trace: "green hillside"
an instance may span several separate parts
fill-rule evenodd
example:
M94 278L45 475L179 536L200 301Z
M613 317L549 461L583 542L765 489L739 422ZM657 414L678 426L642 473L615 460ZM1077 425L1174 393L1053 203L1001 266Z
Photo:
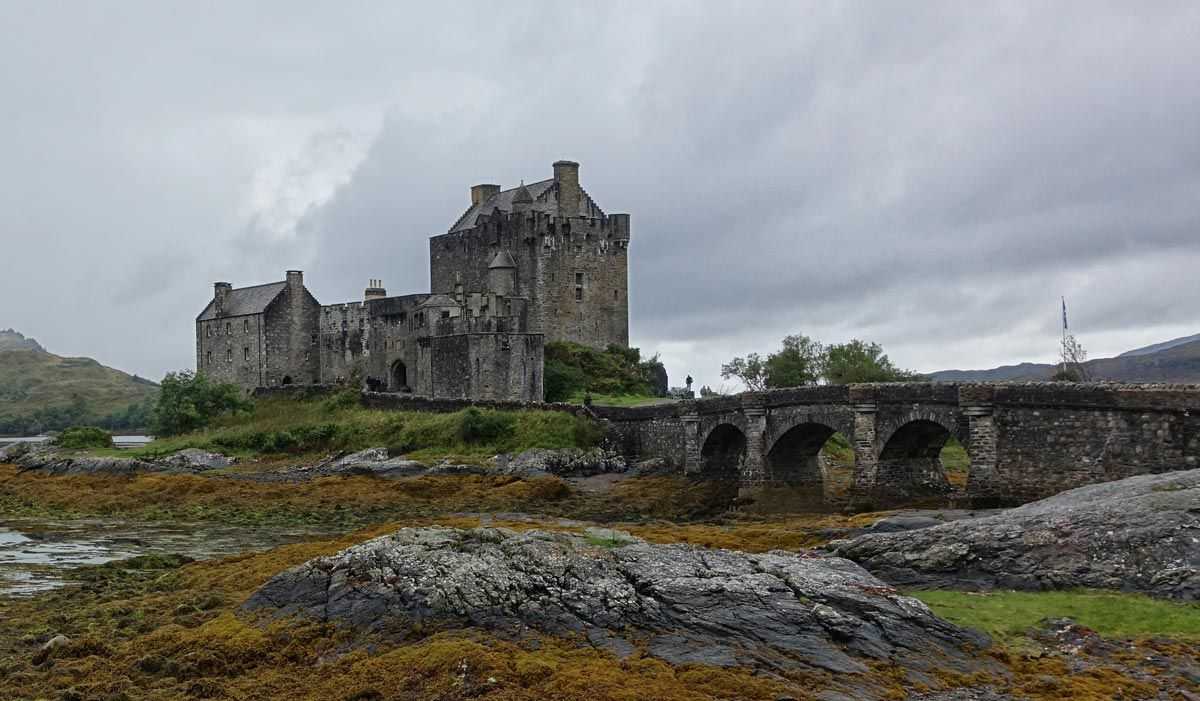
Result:
M48 430L59 430L73 424L90 423L113 428L138 428L144 426L147 402L157 394L156 383L104 366L91 358L66 358L47 352L34 341L12 331L0 331L0 435L30 433Z

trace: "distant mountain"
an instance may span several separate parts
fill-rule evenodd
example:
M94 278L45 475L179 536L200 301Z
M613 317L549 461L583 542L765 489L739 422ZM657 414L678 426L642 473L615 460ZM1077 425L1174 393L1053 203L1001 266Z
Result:
M1196 341L1200 341L1200 334L1197 334L1189 336L1183 337L1160 343L1128 351L1122 353L1117 357L1124 357L1146 355L1170 349L1174 347L1191 343Z
M1157 382L1200 383L1200 334L1129 351L1113 358L1094 359L1086 362L1084 368L1091 379L1126 382ZM1024 363L985 370L951 370L935 372L928 375L931 379L938 381L983 382L1014 381L1044 381L1050 379L1058 366L1054 364Z
M90 358L68 358L49 353L36 341L10 329L0 331L0 434L37 432L79 423L103 424L115 428L141 427L145 424L145 402L157 394L158 386L152 382L103 365Z

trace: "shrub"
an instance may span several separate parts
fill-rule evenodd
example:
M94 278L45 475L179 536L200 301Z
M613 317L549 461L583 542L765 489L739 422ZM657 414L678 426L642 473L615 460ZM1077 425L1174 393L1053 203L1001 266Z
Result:
M75 426L66 429L61 433L56 442L59 446L70 449L109 448L113 446L112 438L109 433L97 427L89 426Z
M204 375L185 371L168 373L163 381L154 413L153 431L160 436L170 436L193 431L206 427L215 417L251 411L254 404L242 396L242 392L236 385L211 383Z
M565 401L574 394L583 391L607 395L650 395L655 391L656 385L665 383L665 371L656 357L641 362L639 349L611 345L603 351L570 342L550 342L545 346L544 395L547 401Z
M511 435L515 418L512 414L489 411L485 412L473 407L462 412L459 418L458 437L463 443L474 444L494 443L507 436Z

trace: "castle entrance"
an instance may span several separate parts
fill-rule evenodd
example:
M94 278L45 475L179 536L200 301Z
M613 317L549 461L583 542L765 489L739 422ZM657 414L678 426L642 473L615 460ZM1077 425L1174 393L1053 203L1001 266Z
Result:
M393 392L411 392L408 382L407 369L403 361L398 360L391 366L389 390Z

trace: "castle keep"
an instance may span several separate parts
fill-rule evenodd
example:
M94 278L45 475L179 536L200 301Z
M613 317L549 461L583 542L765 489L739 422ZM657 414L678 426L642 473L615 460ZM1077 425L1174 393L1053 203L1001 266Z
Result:
M564 340L600 348L628 344L628 250L630 230L629 214L605 214L580 185L577 162L555 161L552 178L506 190L487 183L470 188L470 205L445 234L430 237L431 293L388 296L381 280L371 280L362 300L322 306L305 287L301 271L289 271L284 281L238 289L224 281L215 283L213 298L196 319L197 371L219 382L233 383L246 388L358 381L371 389L435 397L540 401L543 395L543 342Z

